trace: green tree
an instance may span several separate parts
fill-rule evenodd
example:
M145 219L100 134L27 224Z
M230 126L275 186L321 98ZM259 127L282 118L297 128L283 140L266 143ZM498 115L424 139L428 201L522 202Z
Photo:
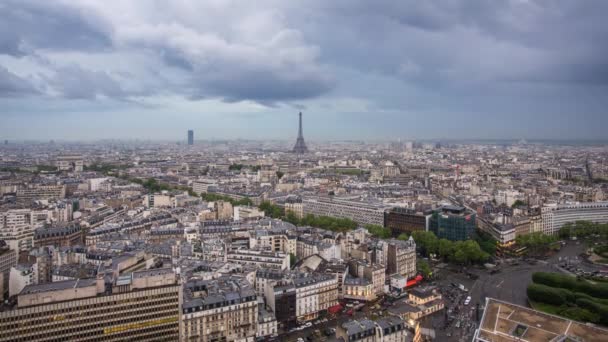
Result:
M426 279L430 278L432 275L432 270L429 264L426 260L422 259L417 259L417 271Z
M410 235L407 233L401 233L397 238L398 240L407 241L409 239Z
M437 253L438 245L438 240L436 236L432 232L426 231L412 231L412 236L416 242L417 245L420 249L422 254L426 256Z
M295 256L293 253L290 253L290 266L292 267L296 264L297 260L296 254Z
M282 218L284 215L284 209L267 201L263 201L259 206L259 209L263 211L264 211L265 215L274 218Z
M300 221L297 217L295 213L292 211L288 211L284 219L286 221L295 225L300 225Z
M438 242L437 253L438 255L446 260L453 254L454 250L454 244L450 241L446 239L440 239Z
M276 171L276 175L279 180L284 176L284 173L280 171Z
M524 206L527 204L523 201L518 199L519 200L517 200L513 203L511 207L514 208L521 207L519 206Z
M391 237L391 233L390 229L379 225L375 225L369 224L364 227L371 233L369 234L371 234L376 237L382 239L387 239Z

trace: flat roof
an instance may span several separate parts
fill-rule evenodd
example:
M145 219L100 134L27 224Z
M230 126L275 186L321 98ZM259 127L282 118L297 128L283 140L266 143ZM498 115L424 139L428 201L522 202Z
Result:
M33 285L29 285L23 288L23 290L19 293L22 295L38 293L54 291L60 291L72 288L81 288L91 286L96 286L96 278L87 278L85 279L81 279L61 281L41 284Z
M486 298L486 306L479 329L476 333L475 341L509 342L514 341L565 341L569 339L577 341L594 342L608 341L608 330L598 327L541 312L536 310L491 298Z

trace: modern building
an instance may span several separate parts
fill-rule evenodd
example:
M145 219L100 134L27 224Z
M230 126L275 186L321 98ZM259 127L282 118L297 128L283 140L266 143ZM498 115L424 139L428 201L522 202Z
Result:
M17 254L15 250L10 249L8 245L2 240L0 240L0 274L2 274L2 284L0 284L1 291L0 292L0 301L4 298L5 294L9 292L9 282L11 270L17 263Z
M17 297L17 308L0 312L0 341L48 341L52 340L105 341L120 341L179 340L180 302L180 290L175 273L170 269L157 269L130 273L107 282L102 274L95 278L62 281L47 284L26 286Z
M14 209L0 213L0 240L4 240L9 247L17 252L28 252L33 246L34 231L37 226L41 226L43 224L36 219L36 212L29 209Z
M568 223L573 223L577 221L589 221L599 223L608 223L608 202L591 202L587 203L559 204L552 204L546 205L541 209L542 225L542 232L550 235L557 234L562 227Z
M439 239L445 238L451 241L461 241L469 239L474 233L476 229L476 213L463 207L455 206L444 206L432 213L429 222L429 231L433 232Z
M364 202L342 199L318 197L311 197L303 199L303 211L304 215L311 214L317 216L326 216L338 218L345 218L350 219L362 225L371 224L384 226L384 214L387 207L376 203Z
M194 143L194 131L192 130L188 130L187 139L187 144L189 145L193 145Z
M296 288L292 281L288 280L281 280L279 281L269 282L265 289L265 297L267 306L273 311L280 327L289 328L295 326L297 314L297 299Z
M422 231L426 230L427 224L431 213L425 213L406 208L397 207L389 210L385 213L385 226L390 229L393 236L396 237L403 233L411 234L414 231Z
M30 184L25 188L17 189L16 194L17 200L21 202L40 200L61 199L65 198L66 189L65 185L50 185L34 184Z

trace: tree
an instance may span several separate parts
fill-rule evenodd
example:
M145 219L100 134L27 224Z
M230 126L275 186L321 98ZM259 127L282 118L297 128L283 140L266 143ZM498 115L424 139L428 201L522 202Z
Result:
M264 211L265 215L274 218L282 218L284 215L284 209L267 201L263 201L259 206L259 209L263 211Z
M286 215L284 219L286 221L295 225L299 225L300 224L300 220L297 218L296 214L292 211L287 211Z
M410 235L407 233L401 233L397 238L398 240L407 241L409 239Z
M432 275L432 270L427 261L423 259L417 259L417 271L422 274L425 279L431 277Z
M369 234L371 234L376 237L382 239L387 239L391 237L391 233L390 229L379 225L375 225L369 224L364 227L371 233Z
M527 247L531 253L536 254L541 254L545 252L549 249L551 245L557 241L557 238L554 236L544 234L541 232L536 232L528 234L524 235L521 235L516 238L516 244L523 247Z
M416 242L417 246L419 246L420 250L423 255L428 256L431 254L436 254L438 246L438 240L436 236L432 232L426 231L412 231L412 236Z
M284 176L284 173L280 171L276 171L276 175L279 180Z
M440 239L438 242L437 254L445 260L446 260L452 255L454 246L452 242L446 239Z
M297 260L296 254L295 256L293 253L290 253L290 266L292 267L296 264Z
M524 206L527 204L523 201L518 199L519 200L517 200L513 203L511 207L514 208L521 207L519 206Z

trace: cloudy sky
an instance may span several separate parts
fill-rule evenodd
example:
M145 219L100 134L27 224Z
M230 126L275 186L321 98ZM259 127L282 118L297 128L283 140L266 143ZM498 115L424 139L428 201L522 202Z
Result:
M306 139L515 138L606 138L608 111L608 0L391 0L220 1L212 0L97 1L93 0L1 0L0 5L0 139L93 139L106 138L185 139L187 129L194 129L197 138L268 138L293 139L297 131L297 111L304 111Z

